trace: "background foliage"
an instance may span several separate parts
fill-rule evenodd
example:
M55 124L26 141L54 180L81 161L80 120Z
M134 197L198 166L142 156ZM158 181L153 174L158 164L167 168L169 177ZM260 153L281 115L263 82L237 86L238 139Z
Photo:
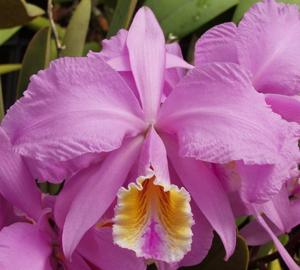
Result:
M229 21L239 22L243 15L257 0L140 0L55 0L51 1L43 0L0 0L0 121L5 111L22 95L28 84L30 76L47 67L50 61L56 58L64 56L85 56L89 50L97 51L101 49L101 40L115 35L120 28L128 28L135 12L141 5L146 5L152 8L162 26L167 42L179 41L182 48L184 57L191 62L193 58L193 47L198 38L208 29L214 25ZM226 263L223 259L226 254L219 239L215 237L213 246L205 260L198 266L182 269L190 269L213 270L218 269L227 270L265 269L270 270L287 269L270 242L262 247L248 247L240 236L237 240L237 247L234 255ZM299 245L290 240L291 236L299 234L299 228L295 228L289 235L282 236L282 242L287 245L287 249L298 257ZM43 193L58 194L62 186L44 183L39 185ZM240 228L249 222L249 217L238 219L237 224ZM300 0L285 0L281 2L295 3L300 5ZM153 265L148 269L154 269Z

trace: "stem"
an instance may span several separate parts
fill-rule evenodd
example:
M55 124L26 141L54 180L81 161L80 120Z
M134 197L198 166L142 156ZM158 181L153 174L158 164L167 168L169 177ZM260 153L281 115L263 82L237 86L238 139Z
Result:
M55 41L56 46L58 55L59 55L60 51L61 51L66 48L63 46L59 38L55 23L53 19L53 12L52 14L53 5L52 0L48 0L48 6L47 10L48 16L50 23L51 30L53 34Z

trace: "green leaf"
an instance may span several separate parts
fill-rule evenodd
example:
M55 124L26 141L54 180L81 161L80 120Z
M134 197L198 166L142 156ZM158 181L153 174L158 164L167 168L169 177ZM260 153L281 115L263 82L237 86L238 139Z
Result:
M71 2L74 0L53 0L54 5L55 4L58 4Z
M209 21L235 5L238 3L238 0L190 0L171 0L173 1L165 0L146 0L145 5L149 6L155 13L166 36L172 36L177 38L181 38L194 31Z
M119 29L123 28L127 29L128 28L135 9L137 2L137 0L118 0L116 8L109 28L108 37L110 37L114 35L118 32Z
M0 28L7 28L25 24L32 20L34 18L43 14L44 14L44 10L34 5L26 3L24 0L0 0Z
M41 29L46 27L50 27L50 21L46 18L42 17L38 17L36 18L29 22L29 23L25 26L35 31L37 31ZM60 38L62 38L64 36L65 32L65 28L64 28L57 24L55 24L56 28L57 31Z
M3 29L0 29L0 47L3 44L18 31L21 27L19 26L15 27Z
M34 74L38 72L38 71L47 67L50 61L51 55L51 31L49 27L39 30L30 42L25 53L22 64L22 68L19 77L17 89L17 97L21 97L24 91L27 87L30 77Z
M179 269L184 270L214 270L218 269L227 270L246 270L248 266L249 260L249 253L248 248L244 240L238 235L237 240L236 248L234 254L230 257L228 261L224 261L225 251L221 241L219 237L215 236L212 247L207 256L203 261L203 262L196 266L192 267L184 267ZM197 241L201 241L200 239Z
M61 56L82 56L86 37L88 29L91 12L91 0L81 0L74 13L70 21L68 26L64 37L63 42L66 48L61 52Z
M0 124L2 119L3 119L5 111L4 109L4 105L3 96L2 88L1 75L0 78Z
M22 66L21 64L1 64L0 67L0 75L8 73L15 71L20 70Z
M26 1L21 1L26 4L25 5L26 10L28 15L32 18L40 16L44 14L45 13L44 10L39 7L29 3L25 3L25 2Z
M83 54L85 56L87 55L89 51L98 52L102 49L101 48L100 43L96 42L92 41L94 42L87 42L84 47Z
M237 23L241 20L244 14L244 13L248 11L250 7L251 7L256 3L260 1L258 0L241 0L234 13L233 17L233 21ZM279 2L294 4L296 4L300 5L300 0L280 0Z

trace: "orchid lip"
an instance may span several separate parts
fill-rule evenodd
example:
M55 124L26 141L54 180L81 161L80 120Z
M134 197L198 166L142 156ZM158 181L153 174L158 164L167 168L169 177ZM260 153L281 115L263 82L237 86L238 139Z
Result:
M135 251L137 256L145 258L146 260L161 261L171 263L180 261L191 248L192 238L192 232L191 228L194 223L190 205L190 194L183 188L179 189L176 185L168 185L160 183L156 176L147 176L139 177L136 182L129 184L128 189L122 187L119 191L118 196L118 201L115 212L113 231L114 242L121 247Z

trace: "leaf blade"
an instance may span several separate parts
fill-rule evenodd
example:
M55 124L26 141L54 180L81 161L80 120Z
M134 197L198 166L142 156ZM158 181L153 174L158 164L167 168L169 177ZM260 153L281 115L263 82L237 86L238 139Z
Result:
M15 34L21 27L19 26L15 27L2 29L0 29L0 47L3 44Z
M0 0L0 28L7 28L25 24L32 20L34 18L43 14L44 14L44 10L34 5L26 3L24 0Z
M82 56L86 37L90 18L91 10L91 0L81 0L74 12L68 25L66 31L63 42L66 48L61 51L61 56Z
M137 3L139 1L135 0L118 0L117 4L109 29L107 36L110 37L114 35L122 28L128 29L131 20Z
M20 70L22 66L21 64L1 64L0 67L0 75L1 75L12 72Z
M184 0L175 0L171 1L167 0L146 0L145 5L149 6L154 12L157 17L166 36L172 35L178 37L176 38L181 38L194 31L215 17L237 4L239 0L225 0L221 1L217 0L192 0L188 1Z
M25 53L22 63L22 68L20 72L18 81L17 90L17 97L21 97L28 84L30 76L38 72L38 71L47 67L50 61L51 47L51 31L49 27L39 30L29 44Z

